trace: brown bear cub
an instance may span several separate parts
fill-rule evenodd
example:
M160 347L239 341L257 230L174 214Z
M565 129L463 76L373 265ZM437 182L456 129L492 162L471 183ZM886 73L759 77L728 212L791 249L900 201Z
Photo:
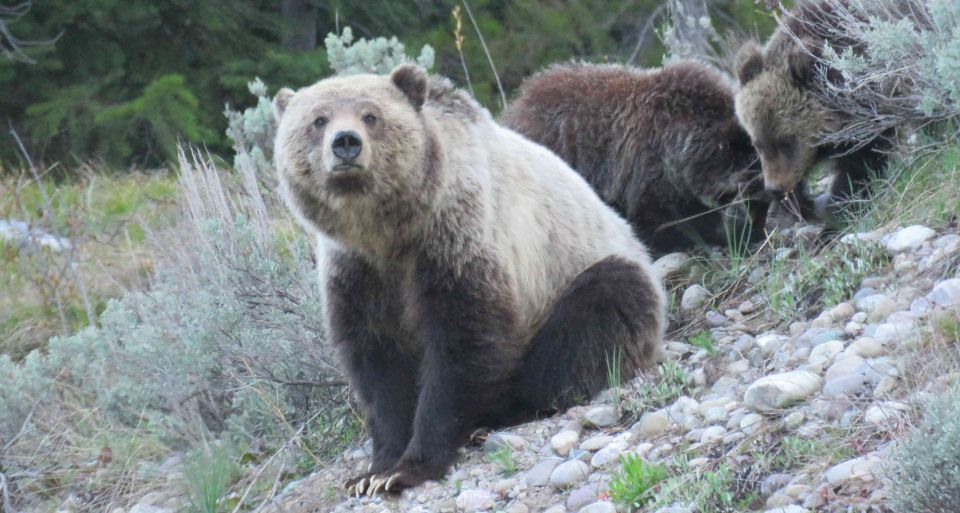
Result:
M738 241L763 239L768 201L764 199L759 163L747 133L740 127L734 114L733 91L718 71L695 61L684 61L658 69L641 69L618 65L576 63L556 65L523 81L519 95L503 114L502 123L554 151L589 181L601 197L631 223L639 236L657 255L699 244L727 245L728 236ZM729 215L744 211L722 206L746 199L749 219Z
M829 45L839 54L847 51L864 52L862 44L846 36L837 13L837 6L847 9L847 0L801 0L795 8L784 16L780 26L762 49L755 42L747 43L738 53L736 67L741 87L736 96L736 115L749 134L761 158L765 186L775 197L784 197L795 191L802 192L803 180L818 163L829 162L833 176L827 211L817 213L830 215L843 201L863 192L873 173L882 171L889 144L890 130L863 147L850 145L821 143L818 138L825 132L835 132L845 124L844 114L833 110L822 101L818 93L839 77L818 60L825 45ZM809 215L813 206L807 203L799 206ZM869 13L857 13L865 18Z
M374 448L369 472L346 482L350 493L374 495L380 491L394 492L443 476L475 428L506 426L551 413L589 399L608 385L608 366L618 362L625 380L658 357L665 323L665 296L644 248L626 222L600 200L585 181L550 151L497 124L468 94L412 65L403 65L388 76L364 75L326 79L296 92L281 89L273 103L279 120L274 152L285 200L304 226L317 236L329 338L336 348L364 413Z

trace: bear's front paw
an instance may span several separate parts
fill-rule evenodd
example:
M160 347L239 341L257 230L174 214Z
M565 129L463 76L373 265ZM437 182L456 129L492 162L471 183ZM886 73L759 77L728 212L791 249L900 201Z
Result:
M371 480L377 475L371 472L365 473L347 480L344 484L344 486L347 492L348 496L355 497L359 497L364 494L370 487Z
M435 477L413 465L405 464L401 462L389 471L372 476L365 487L365 494L371 497L375 496L381 492L395 494L402 492L405 489L417 486L429 479Z

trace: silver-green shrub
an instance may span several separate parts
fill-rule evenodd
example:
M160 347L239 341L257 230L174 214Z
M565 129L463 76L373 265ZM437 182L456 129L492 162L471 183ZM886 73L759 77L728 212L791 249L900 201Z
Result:
M119 429L147 424L162 438L169 441L197 439L207 433L219 433L265 447L277 447L311 417L319 437L331 434L331 443L339 441L340 433L324 433L321 428L341 422L348 414L345 384L324 337L321 299L308 241L275 203L263 199L251 166L241 166L235 173L218 170L207 156L180 154L183 215L175 227L149 236L156 247L154 275L148 290L132 292L108 304L98 324L69 337L53 337L45 351L34 351L20 365L0 356L0 439L9 440L22 430L42 438L50 427L62 429L72 423L60 417L68 410L84 410Z
M345 27L341 35L333 33L328 34L324 41L327 52L328 61L335 75L341 76L365 73L384 74L389 73L395 66L413 61L428 70L433 67L435 54L433 48L428 45L423 46L419 55L416 59L406 56L404 45L395 37L388 39L381 37L370 40L362 38L354 41L351 27Z
M891 486L889 493L889 505L893 511L900 513L955 513L960 503L960 389L955 389L929 407L919 425L915 427L906 440L895 452L888 470Z
M838 51L826 44L815 58L821 63L819 83L824 85L815 91L829 109L843 114L840 129L819 134L822 142L851 145L855 148L868 143L892 128L908 127L917 129L943 121L956 121L960 116L960 3L955 0L826 0L833 17L829 20L819 20L808 23L808 30L825 38L842 38L853 43L854 49L850 47Z

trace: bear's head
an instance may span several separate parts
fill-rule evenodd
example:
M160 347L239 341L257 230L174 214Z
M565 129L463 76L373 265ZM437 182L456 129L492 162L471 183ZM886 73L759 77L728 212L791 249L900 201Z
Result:
M346 219L374 215L370 210L382 209L422 194L430 178L430 137L421 112L427 97L428 77L422 67L403 65L395 69L390 76L364 75L328 78L296 91L281 89L273 101L278 124L275 146L275 159L283 194L293 210L308 224L324 232L333 233L357 221Z
M819 160L818 133L832 125L834 117L823 106L811 89L816 76L815 44L791 45L788 50L763 52L756 43L747 43L737 54L736 66L740 87L735 99L736 116L749 135L761 159L765 188L776 196L792 192Z

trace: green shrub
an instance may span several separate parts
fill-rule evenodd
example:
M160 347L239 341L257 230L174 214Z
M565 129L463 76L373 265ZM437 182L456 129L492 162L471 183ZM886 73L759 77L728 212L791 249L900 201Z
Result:
M620 457L620 468L609 484L611 497L613 501L627 508L628 511L637 511L646 504L654 500L657 485L669 477L669 470L665 465L654 463L648 463L636 454L628 454Z
M891 507L895 512L904 513L926 512L933 513L954 513L960 501L960 389L954 389L944 397L930 406L921 422L913 430L904 442L895 452L888 470L891 486L889 493Z

